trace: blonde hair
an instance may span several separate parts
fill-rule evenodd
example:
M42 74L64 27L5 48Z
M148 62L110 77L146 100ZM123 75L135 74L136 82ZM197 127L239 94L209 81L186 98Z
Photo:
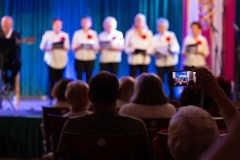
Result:
M71 110L74 111L82 111L87 109L89 105L88 90L89 92L88 86L87 84L80 80L78 80L76 81L70 82L67 87L65 95L67 100L68 100L71 106Z

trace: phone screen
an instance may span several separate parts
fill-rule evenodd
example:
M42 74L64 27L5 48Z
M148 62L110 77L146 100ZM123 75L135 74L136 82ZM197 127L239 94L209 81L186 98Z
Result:
M197 75L196 77L196 72L192 71L173 71L169 72L169 81L170 85L175 86L185 86L194 85L198 84Z

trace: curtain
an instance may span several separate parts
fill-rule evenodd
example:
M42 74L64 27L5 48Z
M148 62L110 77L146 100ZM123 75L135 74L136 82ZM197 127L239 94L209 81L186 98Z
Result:
M135 14L142 13L146 15L149 28L156 34L156 19L159 17L165 17L169 19L170 23L170 30L175 32L181 45L182 39L182 1L178 0L115 0L117 1L109 0L0 0L0 16L7 15L13 16L15 23L14 28L21 33L22 37L36 36L36 42L32 45L22 44L22 59L23 63L20 75L20 84L21 96L36 96L45 95L48 87L47 82L48 74L46 65L43 60L44 53L40 51L39 46L43 33L47 30L51 29L51 21L55 18L60 18L63 20L64 24L63 30L69 33L71 39L72 38L74 31L80 28L80 18L85 15L91 15L93 19L93 28L99 32L102 30L102 21L107 16L114 16L118 22L118 30L122 31L125 34L128 29L132 26ZM69 78L75 78L74 61L72 52L69 52L69 62L64 75ZM123 60L119 68L119 76L128 75L128 68L126 54L123 53ZM94 75L99 71L98 60L96 60ZM150 67L150 72L155 72L154 63L153 60Z

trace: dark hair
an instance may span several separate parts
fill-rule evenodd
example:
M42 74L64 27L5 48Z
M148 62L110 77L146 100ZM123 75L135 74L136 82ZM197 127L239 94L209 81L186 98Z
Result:
M168 102L168 99L162 88L162 83L161 79L157 76L153 74L142 73L137 79L135 86L135 90L132 98L132 102L134 103L146 105L159 105L164 104Z
M180 99L180 106L184 106L193 105L200 107L201 107L208 112L213 116L219 116L219 109L216 102L215 102L214 98L210 95L209 95L205 92L204 96L202 97L202 90L199 88L194 86L190 86L185 88L184 89L181 94ZM201 105L201 97L202 99L203 97L203 102Z
M52 25L57 21L61 21L61 22L63 21L59 18L56 18L52 20Z
M217 81L219 85L223 90L224 92L227 96L227 97L231 99L231 94L232 92L231 91L232 89L230 80L227 79L221 76L219 77L217 77Z
M93 103L115 103L119 95L119 83L117 78L114 74L104 71L103 71L99 73L92 78L89 83L89 90L90 98Z
M193 27L195 25L200 29L202 29L202 26L199 22L195 21L191 23L191 27Z
M78 81L74 81L69 83L67 86L67 88L65 94L66 99L68 100L71 105L71 109L74 111L80 111L85 110L88 106L89 102L88 95L88 85L85 83L79 80Z
M57 81L52 90L51 95L59 101L66 101L65 94L66 89L68 84L69 83L74 80L70 79L59 79L61 80Z

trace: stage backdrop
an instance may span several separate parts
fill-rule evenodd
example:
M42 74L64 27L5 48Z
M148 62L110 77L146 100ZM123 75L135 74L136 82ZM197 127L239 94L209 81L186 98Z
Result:
M75 30L79 29L80 25L80 18L85 15L91 15L93 19L93 28L99 32L102 30L102 21L107 16L114 16L118 22L118 30L122 31L125 34L128 29L132 26L134 16L138 13L142 13L146 15L148 24L153 33L156 33L156 19L161 16L169 18L170 24L170 30L175 32L181 45L182 42L182 0L104 0L0 0L0 16L7 15L13 16L15 23L15 29L21 33L22 37L35 36L36 40L35 44L31 45L22 44L22 59L23 63L21 71L21 96L37 96L46 94L47 88L47 68L43 60L43 53L39 49L39 44L42 36L45 31L51 29L51 21L55 18L61 18L64 22L64 31L68 32L71 38ZM73 53L69 51L69 63L66 69L65 76L71 78L75 77ZM123 53L123 61L120 66L119 76L128 75L128 67L125 53ZM99 71L98 61L95 66L94 74ZM156 72L152 62L150 69L151 72Z

